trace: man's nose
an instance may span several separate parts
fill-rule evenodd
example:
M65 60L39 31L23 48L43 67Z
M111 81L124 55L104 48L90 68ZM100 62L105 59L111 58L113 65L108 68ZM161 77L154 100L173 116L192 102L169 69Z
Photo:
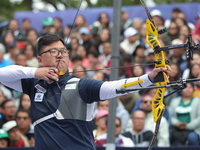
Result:
M62 57L62 51L58 51L58 53L57 57Z

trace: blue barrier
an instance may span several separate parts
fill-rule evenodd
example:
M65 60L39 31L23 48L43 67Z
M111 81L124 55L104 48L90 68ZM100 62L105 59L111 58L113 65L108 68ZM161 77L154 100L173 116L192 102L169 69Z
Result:
M179 147L153 147L153 149L151 150L200 150L200 146L183 146ZM117 147L116 150L147 150L147 147L128 147L130 148L124 147ZM34 150L34 148L18 148L12 147L14 148L1 148L1 150ZM103 147L96 147L96 150L104 150L107 148Z
M41 31L42 27L42 20L47 17L60 17L63 21L63 26L65 26L72 23L75 17L75 15L77 11L77 9L70 9L68 10L51 12L47 12L43 11L39 12L25 11L19 11L15 12L14 17L14 18L18 20L21 27L22 21L25 17L30 19L32 23L32 27L36 29L39 33ZM158 5L154 7L149 7L150 12L154 9L157 9L161 11L164 19L170 19L172 10L176 7L180 8L181 11L185 13L188 22L195 24L196 22L195 18L200 11L200 3L179 3L175 4L170 4ZM80 10L78 14L79 15L83 15L87 21L88 25L90 25L95 21L97 20L100 13L103 12L109 13L108 14L112 22L113 14L113 7L102 7L100 8L88 8L84 10ZM140 5L136 5L138 6L124 6L123 9L126 10L129 14L129 18L132 19L136 17L139 17L143 19L143 20L147 19L147 16L145 12L143 7Z

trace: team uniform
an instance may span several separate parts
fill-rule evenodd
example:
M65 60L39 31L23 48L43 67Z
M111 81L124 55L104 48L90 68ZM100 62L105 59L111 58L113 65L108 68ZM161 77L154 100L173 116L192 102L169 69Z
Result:
M120 87L122 84L131 82L139 80L143 80L143 83L129 87L133 88L145 87L151 85L152 83L149 79L147 74L140 77L125 79L120 80L116 81L105 82L86 78L79 79L74 76L72 76L67 73L59 78L58 82L49 83L43 80L36 79L34 76L37 68L24 67L13 65L4 68L0 68L0 82L5 85L18 91L25 93L29 95L31 99L31 115L33 124L35 127L35 149L40 150L48 149L49 150L62 149L75 150L73 149L90 150L94 150L95 148L93 133L92 132L93 128L92 121L94 112L95 104L98 101L112 98L123 94L116 94L116 89Z

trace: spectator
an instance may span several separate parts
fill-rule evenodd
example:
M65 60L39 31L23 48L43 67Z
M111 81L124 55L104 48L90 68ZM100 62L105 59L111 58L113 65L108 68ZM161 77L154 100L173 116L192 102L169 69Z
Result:
M25 66L23 67L27 66L27 56L22 52L20 52L20 53L16 55L16 61L15 63L16 65Z
M133 23L131 20L130 18L129 20L129 13L125 10L123 9L121 12L121 24L120 22L121 30L121 35L122 37L125 30L126 29L129 27L131 27Z
M101 12L98 18L98 20L93 23L92 28L93 33L96 34L101 35L99 34L103 31L102 30L106 28L107 29L110 31L112 27L112 23L110 23L110 19L108 15L109 14L105 12Z
M178 18L181 18L185 20L187 26L192 30L194 30L195 26L193 23L187 21L187 19L185 13L181 12L178 13Z
M145 69L145 73L148 73L152 71L155 65L155 61L154 50L153 52L152 48L148 48L145 52L146 60L145 60L148 65L143 69Z
M133 21L132 27L138 31L139 32L140 32L143 22L144 21L140 18L134 18Z
M184 71L182 77L184 79L189 78L190 70L191 66L194 64L200 64L200 54L196 52L194 53L193 54L193 60L191 60L188 62L188 66L187 67Z
M25 47L22 52L26 55L27 59L26 64L27 62L27 66L34 67L39 67L39 65L36 56L35 58L36 54L36 51L34 47L31 43L28 42L25 46Z
M90 41L91 35L91 33L89 28L87 27L83 27L79 29L80 37L81 37L80 42L82 46L84 46L87 52L87 55L89 50L89 49L91 45L91 39Z
M56 28L56 33L58 34L63 38L64 38L63 27L63 23L61 18L57 17L55 17L54 19L53 17L54 24L55 30Z
M13 121L9 121L4 124L3 125L3 130L7 131L10 139L10 143L9 147L29 147L29 144L21 135L16 122L15 120L11 120Z
M128 132L126 132L123 134L124 136L129 138L132 139L132 140L136 147L148 147L150 143L153 136L153 132L149 130L145 129L144 124L145 126L145 113L143 111L139 110L135 111L132 115L132 119L133 129Z
M125 95L119 96L119 98L125 108L129 113L130 115L132 113L132 109L134 108L136 101L140 98L140 94L139 96L138 92L134 92L136 93L130 93Z
M171 15L171 19L169 19L165 20L165 27L168 28L169 28L169 26L171 22L172 21L173 21L177 18L179 13L182 12L179 8L176 7L172 10Z
M200 43L200 14L198 14L196 18L196 22L194 30L192 32L192 36L195 43Z
M106 121L108 116L108 112L109 113L107 109L100 109L96 115L95 120L96 129L93 130L93 134L95 138L104 134L107 133L107 128Z
M0 91L2 91L6 98L7 99L12 99L12 95L11 90L0 83Z
M7 100L3 102L2 101L1 108L2 114L0 120L0 128L2 128L3 124L11 120L14 120L15 118L16 111L16 107L13 101L11 100Z
M79 41L77 38L73 37L72 39L71 37L69 44L67 46L70 51L69 53L70 57L75 54L76 54L76 52L79 46L80 46ZM66 41L65 40L65 42L66 42Z
M18 39L16 40L21 41L26 41L26 35L28 31L28 30L32 29L31 26L31 22L29 18L24 18L22 21L22 28L20 30L20 34L19 32Z
M200 81L197 81L196 84L195 89L193 95L193 97L197 97L200 98ZM200 78L200 74L198 74L197 78Z
M31 129L33 129L31 122L30 113L30 111L25 109L19 109L16 113L16 121L18 126L19 132L20 130L21 135L26 142L28 142L28 140L26 136L26 133Z
M15 38L12 32L8 31L3 35L2 39L3 37L2 42L5 46L6 48L6 53L9 52L8 47L10 44L16 42Z
M13 64L11 60L7 59L4 58L4 55L6 52L5 46L1 43L0 44L0 68L3 67L10 65L12 65Z
M77 31L75 27L74 29L72 25L66 25L64 28L64 32L63 30L64 34L64 40L66 44L70 44L72 38L76 38L75 39L79 38L79 34L78 29Z
M144 68L144 67L139 64L135 63L134 65L135 65L132 70L133 71L132 76L134 77L138 77L145 73Z
M105 78L105 74L104 73L100 71L96 71L92 78L98 80L102 81L106 81Z
M83 67L87 67L89 65L89 61L87 57L87 52L84 46L81 45L77 47L76 54L82 57L82 63Z
M187 64L188 65L185 57L184 56L185 51L184 50L186 49L182 48L175 48L177 49L172 49L172 53L169 59L172 63L176 63L179 67L181 77L183 73L183 71L187 68ZM172 45L179 45L184 43L179 39L175 39L172 41Z
M169 74L169 81L172 82L179 80L181 76L180 75L180 71L178 65L176 63L172 63L169 65L172 69L172 70ZM172 99L178 97L180 94L180 92L176 92L171 95L165 98L164 99L164 103L168 110L168 106L170 105ZM168 94L173 92L177 89L175 88L166 88L165 93L166 94Z
M164 21L165 23L164 17L163 19L162 14L160 10L156 9L155 9L151 11L151 15L156 27L163 25L164 27Z
M41 35L43 35L47 33L50 33L51 26L52 28L54 25L54 21L52 17L46 17L48 18L44 18L42 22L42 30L40 34Z
M7 99L2 90L0 90L0 106L2 103L3 102L6 100L7 100ZM1 110L0 112L1 114Z
M14 35L15 39L17 39L20 33L19 27L19 23L16 19L12 19L9 21L8 28L2 35L5 35L6 32L10 32Z
M169 26L168 31L168 36L169 36L171 41L173 41L173 40L178 38L179 36L179 29L177 24L175 23L177 22L172 21Z
M4 55L4 59L8 59L12 61L13 64L17 63L16 62L16 56L19 52L19 49L18 49L16 41L13 42L9 43L8 42L7 48L8 52L5 54Z
M120 118L116 118L115 122L116 126L115 131L115 143L116 147L133 147L134 145L134 144L131 139L126 137L121 134L121 122ZM104 135L98 136L96 139L96 143L94 143L98 146L105 146L107 142L107 133L102 134Z
M140 110L144 111L146 115L145 120L145 128L152 131L153 133L154 131L156 123L153 120L152 107L152 103L153 95L149 94L143 94L142 97L141 102L139 106ZM161 119L160 128L157 136L158 142L157 146L162 147L170 146L169 145L169 126L167 121L165 117L162 117Z
M31 102L30 97L26 94L22 93L20 97L20 100L18 109L23 109L30 110Z
M88 27L85 17L82 15L78 15L75 20L75 26L74 27L76 31L78 31L83 27Z
M142 44L138 45L135 49L135 50L133 54L133 61L134 63L145 64L146 63L145 59L145 55L146 47L143 45Z
M175 146L188 145L199 145L200 125L199 127L200 117L200 99L196 97L193 97L194 87L195 86L191 83L187 83L187 84L186 88L182 90L182 96L176 98L172 100L169 108L171 116L171 138L170 136L171 145Z
M126 53L121 55L121 60L120 61L121 65L119 66L125 66L125 68L121 69L120 69L119 73L120 73L119 77L120 75L120 78L132 77L132 72L133 74L132 69L132 56L130 54ZM129 66L131 67L126 67Z
M10 141L9 137L7 132L2 129L0 129L0 148L5 148L9 147Z
M121 123L121 131L124 132L126 128L127 124L129 120L129 114L127 110L125 109L123 105L119 99L118 97L117 100L116 115L119 119L120 117ZM106 101L102 101L98 102L97 107L97 112L100 110L104 109L108 110L109 108L109 100L104 100Z
M73 65L73 70L72 75L77 76L75 77L82 78L87 77L86 74L85 70L86 71L85 67L84 67L81 65L75 65L74 67Z
M74 54L71 58L71 59L69 63L69 71L73 71L73 67L75 66L82 65L82 60L84 59L80 56L76 54Z
M98 50L99 54L103 54L103 47L104 43L112 41L111 40L111 35L109 30L105 28L104 30L103 28L101 34L100 32L99 41Z
M130 27L128 28L124 31L124 35L125 39L120 43L120 48L122 49L123 53L127 53L131 55L133 54L136 48L140 43L140 41L138 39L138 31L133 28L134 27Z
M197 78L197 77L200 73L200 64L194 63L196 64L192 64L190 69L189 78L192 79L190 78L194 79L192 78Z
M139 37L140 45L144 45L146 48L150 47L148 43L146 41L146 31L147 25L146 27L146 22L142 22L144 23L141 25L141 28L139 32Z
M33 45L34 49L36 49L38 36L38 32L34 29L30 29L30 31L29 29L26 35L27 41Z
M27 34L28 30L32 29L31 26L31 22L29 18L24 18L22 21L22 29L24 33L25 31L25 36Z
M29 130L26 134L28 141L28 142L30 146L30 147L34 147L35 146L35 142L34 131L32 128L31 130Z
M180 27L179 34L184 36L187 37L188 37L189 33L190 35L192 31L189 27L190 26L184 25Z
M104 67L106 68L110 68L111 66L111 56L112 46L110 42L105 42L103 45L103 54L101 54L98 58L100 63L103 64Z
M94 74L95 72L96 71L92 71L93 70L96 69L96 64L100 63L99 62L98 57L99 56L98 52L94 51L90 51L88 54L89 65L86 67L86 70L91 70L91 71L85 73L87 74L87 76L91 78Z

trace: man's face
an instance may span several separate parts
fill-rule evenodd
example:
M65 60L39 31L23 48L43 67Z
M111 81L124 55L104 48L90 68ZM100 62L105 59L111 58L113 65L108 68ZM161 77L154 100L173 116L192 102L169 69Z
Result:
M138 38L138 34L128 37L128 40L130 44L136 43L135 42Z
M19 129L22 129L30 127L31 120L28 114L29 113L23 112L18 112L16 118L17 123L19 127Z
M20 132L18 128L16 127L12 128L9 132L8 130L9 137L12 143L13 142L18 142L20 139Z
M15 115L16 111L16 108L13 101L10 101L6 103L3 109L3 112L7 119L10 118L12 119Z
M120 120L116 118L115 122L116 126L115 131L115 136L118 137L118 136L121 132L121 125Z
M140 107L143 111L147 113L152 111L152 96L148 95L146 95L142 97L142 101L141 102Z
M46 52L48 53L45 53L40 56L38 56L38 61L40 66L43 67L57 67L58 70L62 72L66 72L68 69L69 59L69 55L65 57L63 57L63 55L59 52L58 56L54 57L55 56L51 56L50 52ZM50 49L55 48L59 50L65 48L65 47L61 41L57 41L55 42L54 42L43 48L42 52L48 51Z
M106 121L108 117L109 116L105 116L101 117L95 120L95 123L98 128L103 129L107 129Z
M5 148L9 146L8 144L8 140L4 138L0 139L0 148Z
M142 111L137 111L133 114L132 118L132 122L134 126L134 131L137 132L141 132L139 131L143 130L145 122L145 113Z
M103 110L101 109L108 110L109 108L109 100L104 100L106 101L99 101L98 108L98 110Z

